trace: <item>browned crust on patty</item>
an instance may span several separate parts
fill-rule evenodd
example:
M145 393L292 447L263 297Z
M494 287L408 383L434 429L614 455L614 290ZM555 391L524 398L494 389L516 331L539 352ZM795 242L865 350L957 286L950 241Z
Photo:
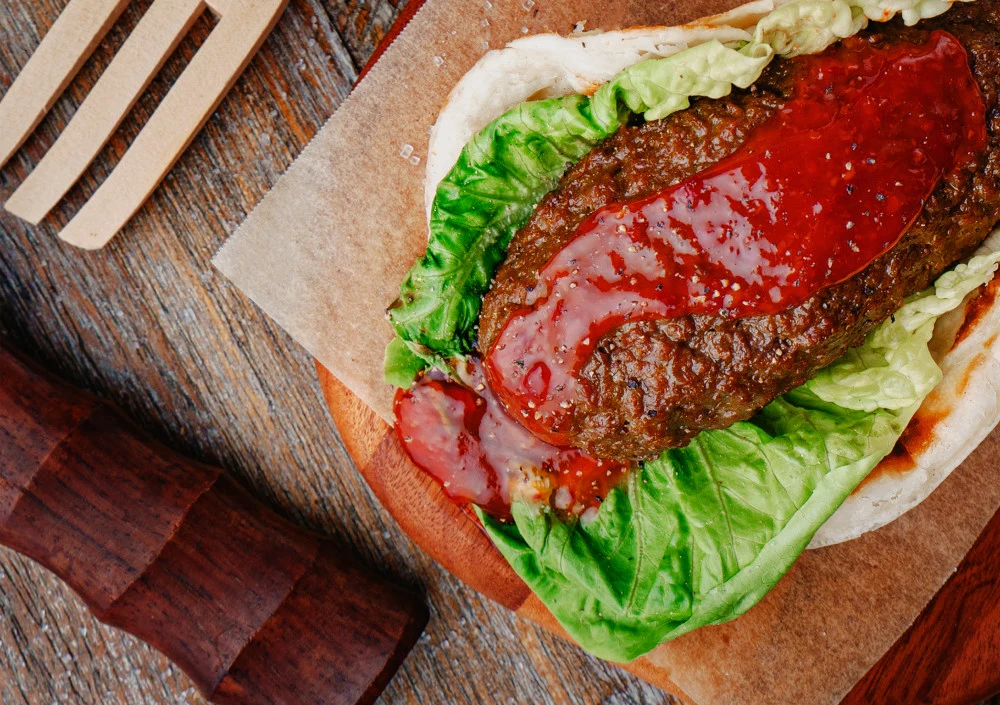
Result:
M655 456L665 447L683 445L702 429L725 427L748 417L774 398L812 377L817 371L862 342L867 332L897 309L906 295L927 287L950 264L969 255L994 226L1000 199L1000 122L997 91L1000 63L1000 14L992 1L955 5L947 14L911 29L898 24L877 25L863 33L870 41L923 40L931 29L945 29L962 41L987 104L988 148L973 165L943 181L899 244L851 279L821 291L802 304L778 314L733 320L712 316L687 316L669 320L627 324L603 339L584 368L570 432L574 444L598 456L625 460ZM691 176L736 151L752 129L770 117L790 95L795 77L796 60L776 60L752 88L719 100L697 99L691 108L659 121L624 127L568 171L557 189L547 196L511 244L507 259L485 299L480 324L480 349L487 350L512 312L520 308L544 264L571 238L577 225L601 206L643 197Z

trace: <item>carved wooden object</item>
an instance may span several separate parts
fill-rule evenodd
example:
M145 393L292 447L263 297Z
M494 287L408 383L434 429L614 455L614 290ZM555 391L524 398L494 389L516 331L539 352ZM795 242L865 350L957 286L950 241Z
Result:
M291 524L258 502L220 469L192 462L146 437L111 407L50 379L0 346L0 541L46 566L73 587L101 620L129 631L165 653L186 672L205 695L215 703L255 705L346 704L373 702L409 650L427 622L427 611L420 598L359 565L349 550Z

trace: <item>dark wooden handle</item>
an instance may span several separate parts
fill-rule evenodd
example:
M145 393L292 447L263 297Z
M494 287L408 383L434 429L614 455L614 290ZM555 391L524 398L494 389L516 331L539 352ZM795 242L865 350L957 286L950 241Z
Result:
M51 569L79 593L99 619L134 634L172 658L212 702L269 705L369 703L375 699L417 639L428 619L422 599L362 567L347 549L293 525L259 503L220 469L199 464L172 452L135 429L116 410L39 372L0 345L0 541Z

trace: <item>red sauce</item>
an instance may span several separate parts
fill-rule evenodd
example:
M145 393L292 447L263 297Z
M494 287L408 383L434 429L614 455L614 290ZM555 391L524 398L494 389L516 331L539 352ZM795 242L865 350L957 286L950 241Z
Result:
M449 497L460 503L472 502L497 518L508 519L512 489L521 484L520 491L532 493L532 499L550 502L558 512L577 515L601 502L609 490L621 480L627 467L617 463L592 459L576 449L555 447L540 440L507 414L485 384L479 360L472 360L460 372L466 384L455 382L435 369L421 377L410 389L397 391L394 408L397 434L411 459L440 483Z
M984 103L961 45L952 35L937 31L923 44L900 43L879 49L855 37L822 54L799 59L800 72L794 95L774 117L754 131L735 154L693 177L643 200L606 207L581 224L573 239L546 264L526 308L512 315L485 359L486 378L506 408L540 438L563 446L582 367L602 337L628 322L701 314L735 317L778 312L802 302L823 288L851 277L897 243L944 175L965 165L986 145Z

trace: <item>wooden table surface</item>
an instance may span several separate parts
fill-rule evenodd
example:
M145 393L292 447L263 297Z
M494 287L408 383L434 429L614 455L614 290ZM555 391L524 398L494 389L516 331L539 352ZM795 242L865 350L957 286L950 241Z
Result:
M55 234L109 172L213 25L209 16L202 18L65 204L40 227L31 227L0 211L0 334L71 381L117 403L157 437L191 456L224 466L282 514L309 527L351 541L370 564L425 592L433 615L427 631L381 699L385 703L616 704L673 702L667 695L493 605L442 570L410 542L373 498L349 460L321 398L311 358L210 265L212 255L286 168L342 100L406 0L292 0L284 18L207 126L146 206L109 248L90 254L60 243ZM99 624L56 578L12 552L0 549L0 702L4 705L202 703L189 681L162 656L127 635ZM0 173L0 200L5 200L42 156L150 2L135 0L36 134ZM17 0L0 4L0 95L4 92L65 4L64 0Z

